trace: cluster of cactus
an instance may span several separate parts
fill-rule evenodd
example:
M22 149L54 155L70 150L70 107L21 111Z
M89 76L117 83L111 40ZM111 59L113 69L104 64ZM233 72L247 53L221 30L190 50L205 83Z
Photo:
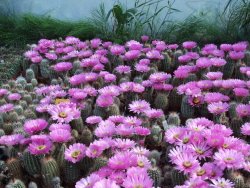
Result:
M114 147L125 147L127 143L121 146L117 146L112 142L125 141L133 141L135 145L149 152L145 155L150 164L146 171L153 187L173 187L181 185L189 181L190 176L174 168L168 155L174 146L165 142L164 133L173 128L183 128L183 123L187 124L197 117L203 117L214 120L218 125L222 124L228 126L233 132L233 136L245 139L242 135L240 127L245 123L249 121L249 117L240 117L236 109L239 104L249 102L249 97L243 98L238 98L230 91L219 88L214 90L222 93L231 99L227 112L219 115L213 115L209 112L207 103L199 104L201 101L196 94L192 95L192 88L185 92L180 92L180 88L186 84L207 80L206 74L216 68L196 70L192 70L185 78L174 76L179 67L195 67L195 58L183 66L179 58L188 53L195 53L195 50L185 49L169 49L159 50L160 58L152 57L148 53L141 50L139 58L130 61L123 57L112 54L110 48L103 45L96 47L91 47L91 40L80 43L83 47L82 51L70 51L71 57L59 55L65 51L55 52L56 45L64 45L79 48L71 41L78 40L74 38L67 43L61 40L51 40L45 41L45 47L35 52L36 46L31 46L31 53L39 53L40 62L30 63L25 59L16 69L16 74L22 67L24 71L17 78L7 81L0 87L8 90L8 94L0 98L0 107L9 103L14 104L14 110L0 113L0 142L2 136L17 134L23 135L25 144L4 147L3 157L0 158L0 169L5 175L0 184L7 187L26 187L33 188L40 187L49 188L74 187L79 180L97 172L101 174L111 169L110 159L121 152ZM31 142L32 134L24 130L24 125L27 121L40 118L45 119L49 126L37 132L51 139L52 147L46 154L32 154L30 148L25 146ZM65 157L67 151L72 145L79 143L88 149L96 142L104 140L112 146L104 151L100 156L88 156L86 152L81 160L73 162ZM52 106L57 106L70 103L73 107L76 103L78 114L66 123L57 119L68 117L64 112L53 118L48 109ZM61 125L64 123L70 126L70 139L66 141L52 142L50 126L55 123ZM247 82L247 78L238 70L242 67L231 59L221 70L224 74L223 79L230 78L239 78ZM238 187L246 188L250 178L240 171L227 172L225 176ZM139 61L146 59L151 61L148 71L138 71L134 70ZM111 124L110 133L99 136L97 129L107 122ZM130 134L121 117L129 119L128 123L134 128L136 123L140 124L136 129L139 133ZM66 71L57 71L54 67L60 63L71 63L71 69ZM100 67L85 67L84 60L88 59L93 56L93 65L98 58ZM140 112L142 106L138 105L135 111L131 108L132 102L144 102L150 106ZM128 66L132 69L125 74L116 69L119 65ZM7 96L11 93L17 93L21 95L21 100L10 100ZM89 117L98 116L101 120L92 124L87 121ZM153 44L143 43L140 46L149 47L149 51L155 48ZM38 92L42 88L53 88L48 93ZM95 89L91 94L81 93L84 89ZM70 93L75 90L79 92L76 98L73 98ZM45 104L44 112L38 112L37 107L40 107ZM200 94L204 95L210 91L202 88ZM99 101L102 92L110 93ZM44 50L52 43L56 44L48 51ZM48 59L49 55L57 55L57 59ZM78 58L74 55L82 52L87 52ZM86 76L75 80L73 76ZM250 66L250 61L246 60L245 66ZM202 52L197 48L197 54L201 56ZM122 169L121 174L127 173L126 169ZM188 137L181 141L186 144ZM138 164L139 167L144 168L144 164ZM177 140L179 135L172 136ZM60 62L64 59L70 62ZM78 156L72 155L73 160ZM135 41L130 42L139 45ZM80 81L81 85L74 81ZM135 122L133 118L140 120ZM101 61L106 62L101 65ZM55 90L60 87L60 91ZM95 149L93 155L97 153ZM109 118L113 119L111 123Z

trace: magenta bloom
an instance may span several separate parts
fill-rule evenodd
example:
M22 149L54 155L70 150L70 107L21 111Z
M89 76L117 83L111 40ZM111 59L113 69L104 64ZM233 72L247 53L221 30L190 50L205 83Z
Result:
M233 188L234 186L234 184L229 180L222 178L218 178L216 179L211 179L212 184L210 184L211 188L218 188L222 187L229 188Z
M43 59L41 56L37 55L37 56L31 58L32 63L36 64L41 62Z
M191 49L196 47L197 45L197 43L193 41L185 41L187 42L183 42L182 46L187 49Z
M250 123L248 122L244 124L243 124L241 128L241 133L244 135L250 136Z
M222 79L223 75L223 73L221 72L208 72L206 75L206 77L210 80L215 80Z
M229 101L230 99L229 97L218 92L210 92L212 93L208 92L210 93L206 93L204 99L204 101L210 104L210 103L214 103L222 101Z
M110 47L110 50L111 54L116 55L120 55L124 53L125 53L125 50L124 46L118 45L114 45Z
M40 134L38 138L38 136L34 137L33 136L31 137L32 143L29 144L28 149L31 154L35 155L39 155L49 153L52 148L52 144L50 140L49 140L47 136L43 135L41 138Z
M171 75L163 72L156 72L158 73L154 73L150 75L149 80L153 83L159 83L164 82L168 79L171 78Z
M250 105L248 104L239 104L238 106L237 104L236 111L238 116L241 117L245 117L250 116Z
M85 155L86 150L86 146L83 144L79 143L75 143L75 144L69 146L69 148L67 148L64 154L66 160L67 160L73 163L79 162Z
M231 50L232 49L232 45L230 44L221 44L220 47L220 49L227 52Z
M129 60L133 60L138 58L139 57L141 52L138 50L131 50L127 52L126 52L124 56L125 56L125 59L129 61Z
M241 97L245 97L249 96L249 90L244 88L235 88L233 89L235 96Z
M48 111L51 116L51 117L53 120L57 120L60 123L68 123L74 119L78 119L80 116L80 111L77 109L75 104L73 103L61 103L57 105L52 105L48 107Z
M139 42L134 40L131 40L127 42L126 45L129 49L130 50L141 50L143 45Z
M151 59L160 60L164 59L163 55L161 55L161 53L157 50L152 50L146 53L147 58Z
M145 115L151 119L155 118L159 118L164 115L163 111L160 109L147 109L149 110L145 110L144 113L147 114Z
M112 169L117 170L123 170L128 168L136 164L137 162L137 156L131 152L121 152L114 155L114 156L110 158L108 162L108 166Z
M8 90L6 89L0 89L0 97L2 97L8 93Z
M59 63L58 63L53 67L56 72L63 72L71 70L73 67L72 63L68 62L61 62Z
M7 104L3 104L5 105L0 106L0 113L10 112L11 111L14 109L14 105L9 103Z
M94 132L96 136L100 138L101 137L112 137L113 135L114 133L115 135L115 125L112 121L108 120L107 120L100 122L98 126L95 130L95 132Z
M18 93L13 93L8 95L8 99L11 101L16 101L21 99L21 95Z
M181 154L177 156L177 157L173 162L177 165L176 168L177 169L181 171L186 174L194 172L199 166L199 162L193 155L185 153L181 153Z
M233 50L238 52L241 51L245 51L248 45L247 42L239 42L232 45Z
M20 134L15 134L11 135L3 135L0 139L0 144L3 145L11 146L19 144L24 138L24 136Z
M232 60L236 60L243 59L245 55L244 52L239 51L241 52L231 51L229 52L229 56Z
M213 62L208 58L204 57L199 58L196 62L196 66L199 68L207 68L211 66L212 66Z
M64 129L70 131L71 131L71 126L69 124L65 124L60 123L56 124L51 124L49 128L49 131L51 131L59 129Z
M149 40L149 36L145 35L141 36L142 43L143 42L145 42Z
M114 102L113 97L109 95L100 95L96 100L97 105L101 107L106 107L111 106Z
M30 120L25 122L24 127L24 131L29 134L31 135L45 129L46 128L48 124L46 120L42 119L33 119L35 120Z
M86 119L86 123L93 125L91 124L97 124L101 122L102 120L103 119L99 116L90 116Z
M117 67L116 66L115 70L120 73L122 74L122 73L126 74L131 72L131 67L129 66L121 65Z
M229 108L229 104L228 103L218 102L213 102L215 103L210 103L208 106L208 111L213 114L217 114L216 115L224 113L224 112L228 111Z
M135 70L139 72L148 72L150 69L151 68L147 65L140 64L136 64L135 66Z
M101 44L102 43L101 39L97 38L93 39L90 41L90 43L91 47L94 48L98 48Z
M148 188L152 188L153 186L153 182L149 177L146 170L144 169L139 170L138 168L134 167L130 169L129 169L127 173L128 174L129 174L124 180L124 181L122 185L127 188L133 188L137 187ZM131 171L133 172L130 172Z
M227 63L225 59L214 57L216 58L211 58L210 61L211 61L213 66L218 67L219 67L223 66Z
M75 188L92 188L94 184L100 180L101 180L101 177L96 174L92 173L91 175L85 178L83 178L76 183Z
M105 178L100 180L94 184L93 188L120 188L120 186L116 184L116 182L110 179L107 179Z
M215 163L222 169L228 168L231 169L238 169L242 168L242 165L245 160L243 154L238 151L229 149L219 149L218 152L215 153L214 156Z
M79 85L85 82L86 80L85 79L85 75L83 74L77 74L79 75L75 75L70 78L70 81L69 79L70 84L75 85Z
M51 131L49 135L50 135L50 139L54 142L63 143L68 141L72 138L71 133L71 132L65 129L59 129Z
M133 113L137 113L138 114L144 112L145 110L149 110L150 108L150 104L144 100L136 100L138 101L134 101L130 104L129 105L130 112L131 110Z

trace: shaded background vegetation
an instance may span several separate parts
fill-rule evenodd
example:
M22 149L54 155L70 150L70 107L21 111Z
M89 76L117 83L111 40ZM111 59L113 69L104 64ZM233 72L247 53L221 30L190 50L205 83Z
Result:
M130 39L134 39L139 40L140 36L144 34L151 36L153 38L162 39L171 42L181 43L186 40L195 40L201 44L210 43L235 42L241 40L250 40L250 0L229 0L223 12L219 12L212 19L207 12L200 12L192 15L181 21L172 20L171 15L179 10L174 8L174 1L167 1L166 5L160 7L160 3L164 0L135 0L134 6L128 9L120 3L115 3L112 9L106 10L104 4L100 4L98 8L93 11L91 16L80 21L73 22L60 20L47 16L38 16L30 14L20 15L16 15L11 11L0 11L0 45L15 46L24 46L25 44L37 42L40 38L46 38L51 39L63 37L71 35L84 39L90 39L95 37L99 37L105 40L109 40L120 43ZM154 7L153 14L149 9Z

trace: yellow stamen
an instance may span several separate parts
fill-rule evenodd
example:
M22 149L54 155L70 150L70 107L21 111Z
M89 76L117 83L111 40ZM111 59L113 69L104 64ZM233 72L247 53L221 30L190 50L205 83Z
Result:
M64 112L60 112L59 115L60 118L66 118L67 116L68 115Z

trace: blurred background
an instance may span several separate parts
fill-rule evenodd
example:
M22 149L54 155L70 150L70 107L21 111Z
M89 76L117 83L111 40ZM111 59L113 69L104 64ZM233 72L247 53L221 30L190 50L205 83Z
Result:
M0 0L0 45L22 46L28 43L33 43L42 38L58 38L72 35L83 39L89 39L97 37L103 39L121 43L129 39L139 40L141 35L148 35L152 38L162 39L174 43L180 43L186 40L194 40L201 44L210 43L234 42L241 40L249 40L250 36L249 32L250 24L250 0L119 0L52 0Z

